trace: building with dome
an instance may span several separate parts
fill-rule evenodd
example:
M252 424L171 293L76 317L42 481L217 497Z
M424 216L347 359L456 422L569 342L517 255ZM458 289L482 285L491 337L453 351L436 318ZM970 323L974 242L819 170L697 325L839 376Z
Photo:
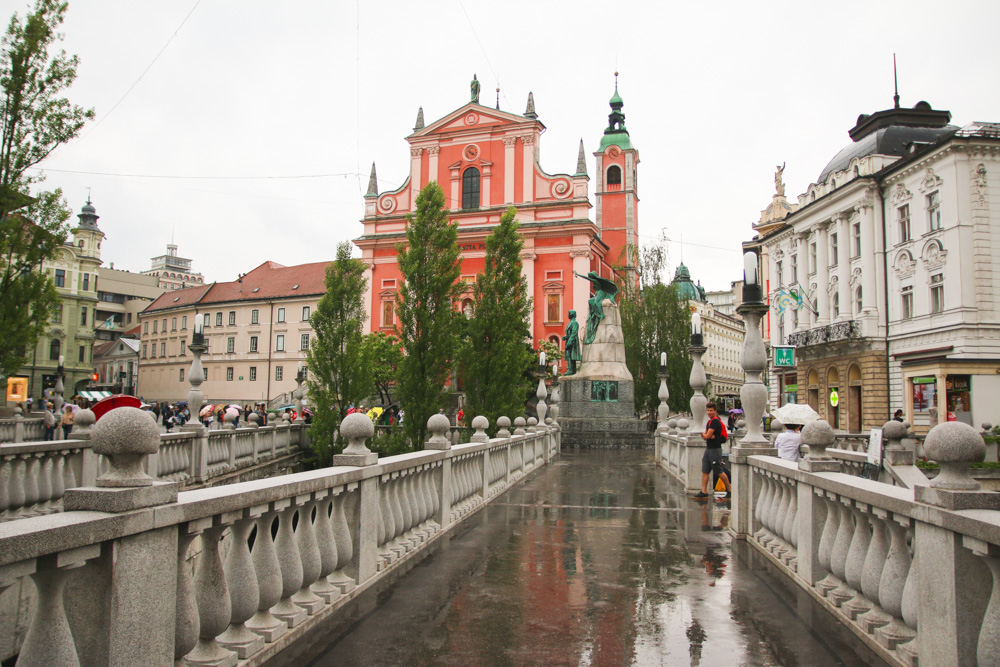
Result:
M374 164L365 201L362 236L354 240L366 265L368 325L372 331L395 329L395 300L402 278L397 262L396 245L405 239L406 216L413 213L417 193L432 180L442 185L452 222L457 223L462 261L463 303L471 303L474 281L484 267L485 239L508 207L515 206L524 244L522 254L523 270L534 305L529 328L535 340L547 340L560 344L572 308L585 317L590 290L589 282L573 275L593 271L606 278L635 269L635 258L627 256L626 249L634 246L638 232L637 151L625 126L624 103L615 86L608 123L594 155L594 201L590 199L591 182L582 138L577 156L563 156L562 162L576 168L571 172L549 174L542 168L539 156L543 126L530 93L523 115L481 105L478 96L434 122L425 125L422 107L412 133L406 137L410 155L408 173L401 187L380 193Z
M987 401L1000 390L1000 266L995 259L1000 252L997 162L1000 151L1000 124L974 123L961 128L950 124L951 114L922 101L910 109L900 107L896 95L894 108L860 116L848 132L851 142L831 159L794 205L788 203L753 226L758 236L747 245L760 248L764 284L772 306L765 323L771 344L796 347L797 367L770 370L771 404L776 406L789 402L807 402L838 430L857 432L880 426L900 407L918 432L948 418L974 424L998 420L1000 409Z
M70 230L70 237L52 258L43 262L41 269L52 277L61 302L51 317L44 333L30 353L27 364L17 372L17 376L28 378L28 395L38 402L45 391L55 387L60 356L64 358L64 394L67 399L88 387L92 381L93 371L92 350L95 338L95 320L98 297L98 273L101 262L101 245L105 235L98 226L99 217L89 198L78 215L78 225Z
M742 319L726 313L708 300L705 288L692 280L688 267L682 263L677 266L672 284L676 286L680 297L686 300L691 313L699 313L702 319L704 344L708 348L702 359L710 385L707 390L709 396L726 409L740 407L739 392L745 377L741 362L741 358L745 335L745 324Z

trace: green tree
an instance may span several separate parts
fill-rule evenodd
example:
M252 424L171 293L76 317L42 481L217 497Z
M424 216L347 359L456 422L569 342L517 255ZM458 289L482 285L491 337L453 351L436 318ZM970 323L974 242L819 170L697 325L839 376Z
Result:
M362 329L366 317L364 298L367 281L364 276L365 266L360 260L351 258L351 242L345 241L338 245L335 260L328 265L325 280L326 294L320 299L310 321L316 335L308 352L309 390L314 409L311 437L314 450L322 463L327 464L333 443L333 434L338 427L349 405L359 403L371 394L374 387L371 364L364 350Z
M692 393L689 383L692 360L688 351L690 340L690 313L687 303L678 293L676 286L666 284L661 280L666 267L667 253L666 239L661 239L658 243L643 247L636 254L639 258L637 274L626 274L626 278L619 281L622 323L626 354L626 363L635 380L635 407L639 412L648 414L651 420L656 419L658 404L660 354L666 351L668 360L668 388L670 395L668 402L673 412L686 412Z
M461 257L457 243L458 233L456 225L449 222L443 193L437 182L431 182L421 190L416 200L415 213L407 216L406 242L397 245L398 263L403 279L403 284L397 295L397 330L404 352L399 368L397 395L405 412L404 429L414 447L419 447L425 441L427 420L447 404L446 387L458 349L460 335L454 303L460 292Z
M485 415L494 427L499 416L516 417L523 413L526 394L529 387L527 371L533 369L535 356L528 342L531 338L529 323L532 301L528 294L526 279L522 275L521 251L523 243L515 216L516 210L511 206L485 241L486 256L484 270L477 278L473 293L472 313L467 324L468 338L463 348L462 363L466 403L466 422L478 415Z
M391 391L392 384L396 381L399 365L402 359L401 343L395 335L382 332L375 332L364 336L362 344L365 356L370 360L375 388L378 393L383 404L388 406L392 400Z
M41 270L42 262L54 256L66 239L66 221L71 215L60 190L39 192L32 198L29 190L44 179L44 175L28 173L59 146L76 136L94 112L73 105L60 94L75 81L78 59L61 51L51 56L49 50L61 37L57 31L64 18L67 3L53 0L38 0L32 13L23 20L15 13L0 44L0 84L2 123L0 139L0 373L9 375L26 363L28 354L44 331L59 298L51 278Z

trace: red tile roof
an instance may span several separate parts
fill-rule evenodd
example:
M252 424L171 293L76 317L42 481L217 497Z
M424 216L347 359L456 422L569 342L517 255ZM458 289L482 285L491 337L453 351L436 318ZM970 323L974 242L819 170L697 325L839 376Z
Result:
M205 304L274 299L321 295L326 292L325 281L326 269L330 262L320 262L287 267L268 260L243 276L241 280L167 291L144 309L144 313L177 308L194 304Z

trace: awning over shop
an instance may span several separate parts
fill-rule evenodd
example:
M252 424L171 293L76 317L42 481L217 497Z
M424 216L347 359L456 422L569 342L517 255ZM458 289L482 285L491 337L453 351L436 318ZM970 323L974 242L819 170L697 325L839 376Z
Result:
M78 395L88 400L94 401L98 401L108 397L112 394L108 391L92 390L87 391L81 390Z

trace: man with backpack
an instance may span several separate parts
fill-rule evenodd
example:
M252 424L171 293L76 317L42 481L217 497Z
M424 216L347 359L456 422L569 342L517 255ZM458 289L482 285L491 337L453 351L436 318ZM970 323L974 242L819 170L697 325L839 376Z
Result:
M706 442L706 450L703 456L702 467L702 489L700 493L695 494L695 498L709 498L708 489L709 479L714 469L718 476L722 481L726 490L725 499L731 498L731 488L729 478L723 468L722 446L728 438L725 427L716 412L716 403L708 402L706 406L708 421L706 431L700 435Z

